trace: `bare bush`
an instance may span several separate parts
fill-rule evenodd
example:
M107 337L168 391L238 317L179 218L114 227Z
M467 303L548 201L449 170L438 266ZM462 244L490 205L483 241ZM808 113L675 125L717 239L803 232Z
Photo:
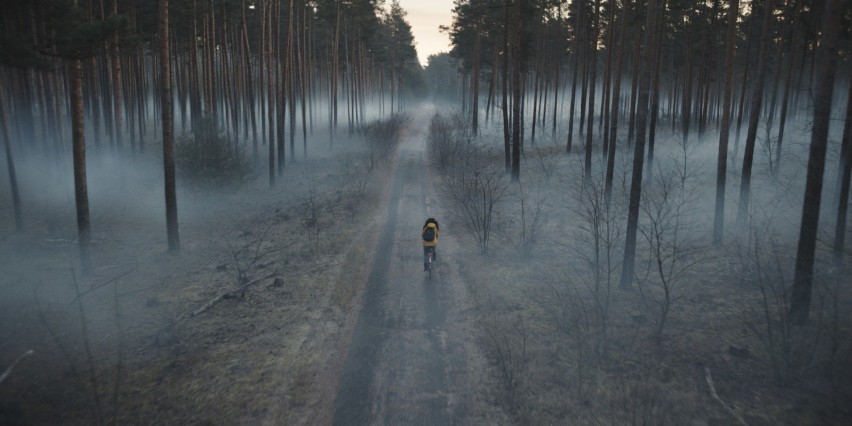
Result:
M321 213L322 206L318 199L318 195L313 185L309 185L308 193L302 204L303 210L303 217L304 225L308 238L311 242L314 251L319 250L320 234L319 217Z
M740 258L746 282L756 287L760 296L757 306L751 306L749 311L742 320L760 341L768 358L770 366L779 382L787 384L791 383L795 375L792 356L793 332L792 324L787 315L790 301L790 291L787 286L789 270L784 265L790 261L785 261L779 247L777 237L771 233L768 225L759 227L753 226L750 230L747 245L741 249Z
M778 157L777 150L781 148L777 146L777 143L772 136L772 119L771 115L764 118L765 123L764 129L764 136L758 139L761 148L765 154L765 158L768 162L768 167L770 175L777 178L778 166L775 161Z
M539 167L541 170L546 182L550 182L556 170L560 160L563 155L563 150L561 146L557 148L540 147L534 151L538 162Z
M467 124L463 115L456 113L448 115L436 114L431 118L428 140L428 151L434 165L440 170L446 170L465 157L475 143L475 135Z
M528 362L527 343L528 345L529 330L524 324L523 318L518 316L510 324L504 319L496 318L496 308L491 307L492 318L484 323L488 348L499 370L505 392L506 404L510 412L517 415L522 408L521 391L525 381Z
M125 333L119 300L118 281L121 276L115 277L103 283L91 285L89 290L81 291L76 272L71 269L71 276L74 292L72 303L76 308L79 321L79 335L70 336L83 347L75 350L73 342L63 341L64 334L59 333L54 327L58 319L51 320L48 316L49 310L44 307L38 293L38 287L34 288L34 298L40 321L68 365L70 374L76 381L87 400L94 424L117 423L120 410L120 397L122 390L123 371L125 363ZM95 333L90 330L91 325L89 317L91 313L84 302L85 298L95 291L112 285L116 333L115 338L115 364L97 356L91 335ZM29 351L15 362L16 365L24 356L31 355L33 351ZM11 366L0 380L4 379L11 370ZM111 381L110 375L108 370L112 370Z
M843 307L849 300L843 300L840 290L843 280L836 275L843 272L818 268L815 277L815 295L812 307L812 320L804 326L795 326L789 314L791 292L793 249L782 244L782 239L774 232L771 218L760 221L753 220L748 239L738 252L744 282L757 291L757 297L742 317L742 321L760 342L768 365L780 385L789 386L804 382L818 383L828 381L836 401L848 400L851 376L848 372L848 364L852 342L850 335L852 320L848 310Z
M687 187L686 180L680 169L675 167L668 170L658 169L646 185L645 203L641 206L645 220L638 228L648 244L648 267L644 276L638 278L639 288L657 307L657 325L654 335L658 343L662 338L671 308L677 299L677 288L682 282L685 275L701 260L699 255L700 251L694 242L687 237L691 224L687 222L688 207L694 200L691 190Z
M368 162L369 170L372 171L378 164L386 162L395 151L401 140L402 133L412 118L405 113L398 112L385 119L377 119L365 125L361 130L367 146Z
M242 183L249 175L251 171L250 161L245 156L241 147L229 140L227 136L220 131L212 116L206 116L192 134L186 134L179 138L175 146L175 154L178 171L183 178L193 184L203 188L214 187L220 187L234 183Z
M540 237L548 217L546 209L546 196L539 190L533 193L526 189L524 184L519 182L515 187L513 197L517 203L515 205L517 210L508 216L516 219L510 220L510 225L515 231L513 236L509 236L511 240L522 256L528 256L532 254L532 250L535 244Z
M237 295L243 299L248 287L259 280L254 278L258 271L270 265L264 262L272 255L286 248L272 243L268 237L272 226L267 226L256 233L250 230L244 230L234 237L225 239L225 243L235 276L236 288L230 292L224 293L230 295ZM263 278L272 276L278 271L273 271Z
M574 364L574 373L572 377L577 396L581 400L589 400L590 382L607 353L610 340L610 294L608 290L584 284L582 279L577 279L574 274L566 273L556 276L546 277L541 280L547 285L538 298L538 304L547 315L550 325L560 334L571 342L566 346L571 354L570 358Z
M504 196L509 186L501 167L495 166L486 147L477 143L469 135L467 124L456 116L444 117L440 115L435 115L430 126L429 149L435 159L436 166L443 174L441 188L444 194L457 207L452 210L462 224L476 239L481 254L486 254L493 229L495 212L496 207Z
M614 274L620 267L620 258L623 228L626 208L623 204L623 196L607 202L602 180L593 177L582 182L577 182L573 188L574 203L578 219L577 224L580 231L578 238L579 244L575 244L577 256L585 262L593 276L594 290L596 294L604 291L608 294L614 278Z
M466 229L473 234L476 239L481 254L487 253L491 235L493 230L493 220L496 207L505 194L508 188L508 182L505 178L501 168L481 162L473 162L470 167L456 167L445 176L442 187L444 193L458 208L453 210L455 214Z

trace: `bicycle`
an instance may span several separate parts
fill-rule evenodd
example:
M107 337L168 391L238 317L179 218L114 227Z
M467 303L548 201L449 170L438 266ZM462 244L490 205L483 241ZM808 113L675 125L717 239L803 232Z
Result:
M425 265L426 263L426 270L428 273L428 277L431 281L432 275L432 266L433 260L434 248L429 248L431 249L427 250Z

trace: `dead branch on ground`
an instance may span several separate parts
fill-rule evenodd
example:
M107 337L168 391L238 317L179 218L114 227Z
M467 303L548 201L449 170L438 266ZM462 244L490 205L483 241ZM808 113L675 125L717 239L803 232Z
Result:
M723 406L733 417L737 419L738 423L745 426L748 426L748 423L740 416L727 404L719 397L715 389L710 369L705 366L704 368L705 378L710 390L711 396Z
M194 311L185 313L176 318L172 325L177 323L184 319L197 316L209 309L221 300L230 298L243 297L247 288L272 277L278 274L274 272L262 277L254 280L245 284L244 288L239 288L226 291L209 300L200 307Z
M5 371L0 377L0 383L2 383L11 373L15 366L25 358L34 354L34 350L30 349L17 358Z

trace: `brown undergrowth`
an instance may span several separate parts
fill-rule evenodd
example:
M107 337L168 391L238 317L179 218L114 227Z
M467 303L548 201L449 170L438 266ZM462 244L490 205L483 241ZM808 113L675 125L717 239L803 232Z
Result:
M20 364L0 386L0 424L313 424L326 421L333 399L338 359L369 259L371 239L363 230L374 226L373 207L382 204L390 167L369 167L362 151L351 142L352 148L290 163L273 189L261 178L236 191L184 193L180 200L182 250L174 255L165 251L165 228L158 218L131 218L136 200L99 211L96 199L93 209L95 273L84 277L77 273L73 228L48 229L44 223L63 223L59 215L73 217L70 210L48 210L48 203L34 206L28 233L3 237L1 268L8 279L3 281L0 367L24 348L35 349L34 355ZM75 294L71 277L77 278L80 290Z
M759 218L753 218L752 236L757 235L761 244L733 232L723 246L700 246L691 236L710 235L706 209L701 211L702 199L652 198L661 186L651 187L643 202L656 208L643 211L637 266L637 279L629 290L618 287L623 238L623 218L605 211L597 182L582 183L582 159L564 154L561 146L526 147L526 173L508 189L517 193L519 184L543 192L544 224L530 244L517 244L518 235L524 235L522 215L530 213L530 204L522 205L520 197L506 197L495 207L492 239L484 256L475 234L459 236L459 270L475 304L477 342L489 359L492 375L498 379L501 396L495 401L517 424L700 424L711 425L844 424L848 420L852 381L838 362L849 362L852 293L842 285L850 264L819 264L811 326L793 330L784 323L785 298L795 251L791 234L773 235L757 226ZM680 166L663 185L666 198L678 195L678 185L689 186L696 197L709 192L700 175L690 183L688 174L701 171ZM448 229L462 229L461 217L445 219ZM616 178L614 201L628 188ZM780 201L767 192L762 194L767 204ZM677 220L681 236L671 234L673 220ZM503 161L497 149L493 161ZM670 224L652 229L657 222Z

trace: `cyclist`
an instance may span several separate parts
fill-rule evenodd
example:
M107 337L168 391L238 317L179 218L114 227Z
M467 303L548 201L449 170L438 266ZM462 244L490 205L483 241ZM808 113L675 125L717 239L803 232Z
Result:
M428 255L431 251L433 261L436 261L436 248L438 243L439 231L439 226L437 220L431 217L426 220L426 221L423 227L422 233L424 253L424 271L428 270Z

